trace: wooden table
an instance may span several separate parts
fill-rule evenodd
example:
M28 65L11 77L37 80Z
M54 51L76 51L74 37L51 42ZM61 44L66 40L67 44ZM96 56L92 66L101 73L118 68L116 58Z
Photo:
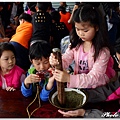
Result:
M0 118L28 118L28 114L27 113L26 108L33 100L35 96L32 96L27 98L22 95L20 90L19 90L12 92L8 92L4 90L0 90ZM59 113L57 111L58 109L53 106L48 102L41 102L41 108L40 108L33 114L32 118L63 118L63 116ZM112 111L116 112L119 108L119 105L118 100L114 100L116 101L104 102L98 103L92 104L94 103L88 103L82 108L89 109L93 108L102 109L107 112L114 112ZM36 108L38 107L38 102L36 102L30 107L30 111L32 111Z
M22 95L20 90L9 92L5 90L0 90L0 118L28 118L28 114L27 113L26 108L28 105L33 99L34 98L30 97L26 98Z

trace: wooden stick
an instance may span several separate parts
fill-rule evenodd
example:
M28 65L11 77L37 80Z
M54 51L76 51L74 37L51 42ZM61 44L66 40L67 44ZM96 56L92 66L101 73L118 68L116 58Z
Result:
M58 96L58 100L62 107L63 106L65 105L65 94L64 87L64 83L60 82L57 81L57 86ZM55 55L58 60L59 64L55 66L56 69L63 70L62 65L62 63L61 52L59 48L54 48L53 51L54 56Z

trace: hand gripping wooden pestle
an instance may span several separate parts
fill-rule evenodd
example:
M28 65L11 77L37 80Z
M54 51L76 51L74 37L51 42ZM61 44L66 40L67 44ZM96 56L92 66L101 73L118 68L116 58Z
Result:
M57 85L58 97L57 95L58 99L58 100L61 106L64 106L65 104L65 97L64 84L65 83L61 82L56 81ZM62 65L62 63L61 52L59 48L53 48L52 51L55 56L56 59L58 59L59 64L55 66L56 69L63 70Z

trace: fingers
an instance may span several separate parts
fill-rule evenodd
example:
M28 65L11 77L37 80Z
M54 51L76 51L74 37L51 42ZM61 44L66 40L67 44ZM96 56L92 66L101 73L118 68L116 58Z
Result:
M63 70L63 71L56 69L55 70L53 73L55 80L61 82L69 82L70 80L70 76L67 72Z
M49 61L52 67L53 66L58 65L60 63L58 61L53 54L52 52L49 58Z
M55 69L55 71L53 73L54 77L57 81L61 82L62 80L63 74L62 76L63 72L62 71Z
M32 74L30 76L30 82L33 83L40 82L41 78L38 76L40 75Z
M9 91L15 91L16 89L12 87L7 87L6 90Z
M62 114L63 114L64 117L76 117L78 115L76 111L69 111L65 112L60 110L57 111Z
M24 84L27 85L33 83L40 82L41 81L41 77L40 79L39 75L34 74L30 74L24 81Z
M60 113L65 117L70 117L70 115L66 112L59 110L57 111Z

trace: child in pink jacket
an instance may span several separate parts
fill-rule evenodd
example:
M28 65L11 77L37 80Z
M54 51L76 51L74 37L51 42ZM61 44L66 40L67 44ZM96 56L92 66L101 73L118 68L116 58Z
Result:
M88 98L87 102L90 103L97 103L107 101L120 100L120 75L116 80L108 83L108 84L98 87L94 89L84 89L84 91L88 94ZM61 110L59 110L57 111L61 113L61 115L62 113L64 117L72 117L77 116L77 117L79 116L87 118L106 118L106 117L110 118L110 115L113 115L114 118L116 118L120 117L120 109L119 109L115 112L116 111L107 112L101 111L97 109L90 109L90 108L86 110L82 108L79 109L65 112ZM116 54L115 55L116 61L118 65L118 68L120 68L120 38L119 37L117 41L116 42L116 46L115 44L114 48ZM107 113L109 114L104 114Z
M105 26L104 19L102 19L102 16L98 10L98 9L88 4L83 4L76 10L75 11L73 17L73 25L74 27L70 35L70 46L62 56L62 60L63 68L66 69L71 64L74 59L75 62L74 73L73 75L69 74L65 71L61 71L57 69L55 70L54 75L56 80L60 82L67 82L67 87L74 88L95 88L99 86L104 85L109 82L111 78L115 76L115 72L113 68L112 68L114 63L112 57L111 58L110 48L108 43L107 30ZM54 66L59 63L58 62L53 54L51 54L50 59L50 63L53 67Z
M14 47L11 43L7 42L2 42L4 43L0 43L0 88L4 89L8 91L15 91L16 89L20 89L21 83L25 78L24 70L19 67L16 64L15 66L16 61L15 56L15 51Z

